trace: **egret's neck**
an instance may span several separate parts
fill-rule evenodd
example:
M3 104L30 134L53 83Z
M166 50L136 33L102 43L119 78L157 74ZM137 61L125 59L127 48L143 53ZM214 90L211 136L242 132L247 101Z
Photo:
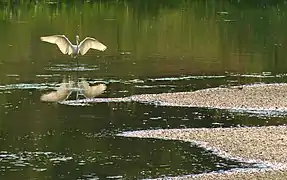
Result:
M79 42L79 38L76 38L76 44L78 48Z
M80 36L76 35L76 42L77 48L79 45L79 37Z

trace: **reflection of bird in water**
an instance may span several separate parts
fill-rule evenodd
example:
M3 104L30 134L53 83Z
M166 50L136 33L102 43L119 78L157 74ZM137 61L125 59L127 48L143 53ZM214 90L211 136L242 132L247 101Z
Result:
M51 35L53 36L48 36L40 37L41 40L49 43L56 44L62 53L70 55L74 58L76 58L79 54L83 55L86 54L89 49L94 49L102 51L106 50L107 47L96 39L90 37L86 37L83 41L79 42L79 37L80 36L76 35L76 45L73 45L65 35ZM87 82L87 86L84 82L83 84L84 90L83 89L83 94L87 97L94 97L102 93L106 89L106 85L91 86L91 88ZM48 97L52 96L56 98L56 94L57 95L57 99L60 92L62 94L61 98L65 99L64 95L68 95L69 93L65 87L61 88L57 92L51 93L51 95L50 96L46 95ZM77 72L77 79L78 77L78 70ZM78 92L77 94L77 100L78 98ZM78 62L77 60L77 64L78 66Z
M62 53L70 55L75 58L79 53L82 55L86 54L89 49L94 49L102 51L106 50L107 47L103 44L99 42L99 41L95 39L90 37L86 37L83 41L79 42L79 37L80 36L76 35L76 45L73 45L65 35L54 35L50 36L40 37L41 40L49 43L56 44Z
M66 100L68 98L72 91L71 89L74 85L74 83L73 81L69 81L68 83L64 81L57 89L57 91L55 91L45 94L42 95L40 99L43 101L50 102L60 102Z
M83 95L87 98L93 98L100 95L106 90L107 86L105 84L101 84L93 86L89 86L89 83L86 81L83 80L78 84L80 89L83 89L81 90Z

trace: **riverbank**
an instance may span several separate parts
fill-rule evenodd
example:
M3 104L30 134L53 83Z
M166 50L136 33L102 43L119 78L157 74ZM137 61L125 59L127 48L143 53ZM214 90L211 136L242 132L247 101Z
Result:
M270 168L261 169L238 171L233 171L218 173L210 173L192 176L176 177L168 179L199 179L204 180L219 179L223 180L228 179L260 179L264 180L275 179L286 179L287 175L287 126L271 126L267 127L229 128L210 128L155 130L128 132L118 135L120 136L144 138L154 138L172 140L179 140L194 143L199 146L211 150L218 155L227 158L234 158L242 161L259 163ZM269 112L271 111L287 113L287 84L283 83L279 84L275 84L261 84L237 86L225 88L216 88L204 89L191 92L164 93L158 94L143 94L120 98L102 98L86 99L78 101L71 101L67 103L77 102L82 103L125 102L132 102L145 103L163 106L188 107L198 107L250 111L256 111Z
M269 168L266 168L259 170L234 171L219 173L210 173L192 176L175 177L169 179L199 179L203 180L220 179L224 180L229 179L283 179L287 177L287 158L286 154L287 150L287 126L270 126L268 127L257 127L235 128L219 128L173 129L149 130L126 132L118 135L120 136L144 138L151 138L171 140L178 140L192 143L205 148L211 150L216 154L225 158L230 158L242 161L262 164Z
M217 87L219 88L213 88L205 89L189 92L166 93L156 94L145 94L132 96L132 100L136 102L140 102L153 103L158 105L167 106L195 107L215 108L220 109L252 110L287 111L287 83L276 83L274 84L260 84L248 85L236 86L225 88Z
M135 95L127 97L111 98L98 98L75 100L69 100L61 102L61 104L72 105L85 105L91 103L109 103L113 102L118 103L130 102L145 103L153 105L163 106L186 107L198 107L209 108L224 109L244 111L249 111L280 112L287 113L287 83L275 83L273 84L260 84L248 85L236 86L224 88L219 87L199 90L188 92L161 93L157 94L143 94Z

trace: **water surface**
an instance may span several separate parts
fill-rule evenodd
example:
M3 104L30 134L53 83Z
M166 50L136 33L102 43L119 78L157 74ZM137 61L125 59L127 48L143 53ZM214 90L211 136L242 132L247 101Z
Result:
M159 107L154 105L125 102L90 104L79 106L71 106L63 104L40 102L40 96L44 93L51 91L61 83L64 77L71 78L83 77L91 84L104 83L108 85L107 91L100 97L127 97L135 94L192 91L200 89L244 84L286 82L286 58L285 53L287 20L284 13L287 8L285 1L273 1L268 3L259 1L191 1L187 0L173 1L151 1L128 0L124 1L92 1L86 2L72 1L4 2L0 3L0 33L3 34L0 45L0 179L136 179L193 174L237 168L247 168L255 165L221 158L204 149L181 142L125 138L115 136L120 132L145 129L258 126L279 125L286 124L286 114L266 113L233 112L224 110L193 108ZM79 57L79 68L73 59L60 53L56 46L40 41L39 37L54 34L64 34L75 43L75 34L79 34L82 39L86 36L93 36L108 46L106 52L90 51L84 56ZM76 98L74 92L70 99Z

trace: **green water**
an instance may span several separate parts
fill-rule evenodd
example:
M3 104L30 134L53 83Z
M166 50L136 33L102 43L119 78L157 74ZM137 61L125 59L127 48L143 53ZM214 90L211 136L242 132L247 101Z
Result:
M115 136L118 133L132 130L170 128L256 126L287 124L285 114L259 114L195 108L175 108L133 103L105 103L77 106L40 102L40 96L56 87L64 77L84 77L92 84L105 83L108 87L102 97L123 97L137 94L188 91L212 87L257 83L286 82L286 78L287 16L287 5L285 1L212 1L171 0L143 1L137 0L115 1L19 1L0 1L0 51L1 55L0 62L0 179L105 179L109 178L120 179L136 179L193 174L251 166L245 163L223 159L203 149L180 142L124 138ZM94 37L109 47L105 52L91 50L84 56L79 57L79 68L77 72L76 61L70 57L61 53L56 46L40 41L40 36L64 34L74 43L76 33L82 39L87 36Z

